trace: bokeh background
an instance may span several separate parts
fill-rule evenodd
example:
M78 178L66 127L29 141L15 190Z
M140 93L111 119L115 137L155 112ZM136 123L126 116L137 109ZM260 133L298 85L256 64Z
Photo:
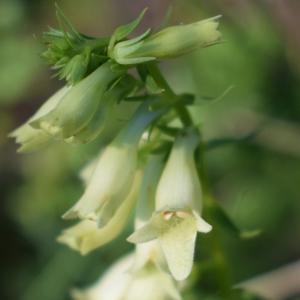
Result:
M158 27L171 4L173 9L170 22L174 24L191 22L208 17L222 14L221 29L224 35L224 43L163 64L163 70L175 91L195 92L197 96L197 106L193 111L195 119L202 127L204 139L240 139L239 143L230 143L209 149L205 158L214 194L231 217L242 229L251 230L259 229L263 231L256 239L244 240L238 239L225 230L221 237L233 278L236 283L297 261L300 257L300 112L300 3L296 0L164 0L87 0L83 1L63 0L57 2L79 31L96 36L109 35L117 25L127 22L135 17L146 5L149 9L139 32L149 27ZM84 286L95 280L114 260L132 247L123 239L131 230L130 224L119 239L87 256L83 257L64 246L57 244L54 239L68 223L61 220L60 216L82 193L83 187L78 176L79 171L99 150L99 142L77 147L60 144L56 144L35 153L19 155L15 144L6 137L8 133L23 122L61 85L40 57L42 46L40 42L41 33L46 30L48 25L56 26L54 1L38 0L0 0L0 183L1 187L0 228L1 235L0 252L1 263L0 274L0 300L58 300L69 299L69 289L73 286ZM205 259L205 239L198 238L197 260ZM195 290L209 290L209 284L202 286L200 280L195 285ZM292 290L288 299L299 299ZM233 87L224 96L219 98L229 87ZM242 138L255 132L251 139Z

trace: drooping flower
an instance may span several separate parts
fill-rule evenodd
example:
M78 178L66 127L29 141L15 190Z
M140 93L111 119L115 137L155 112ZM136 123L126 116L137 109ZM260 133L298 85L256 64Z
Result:
M151 241L146 243L137 245L134 254L126 256L115 263L108 272L104 274L98 282L89 288L81 290L76 289L72 291L72 295L75 300L103 300L107 299L112 300L137 300L141 299L141 294L143 300L180 300L181 298L176 281L164 270L162 261L163 257L160 246L156 241ZM163 156L160 154L152 154L148 160L144 169L142 182L138 195L138 201L137 216L135 224L135 228L140 228L151 217L151 213L154 207L153 203L157 184L163 165Z
M80 199L69 211L65 213L63 217L67 219L76 218L95 220L99 226L103 226L110 220L129 193L137 166L138 143L145 129L162 111L149 111L149 103L144 103L136 112L133 117L113 141L110 145L107 146L101 155L86 189L83 195Z
M22 125L13 131L9 136L15 138L16 142L21 145L17 152L27 152L38 149L44 146L49 144L52 139L52 137L48 134L42 130L33 128L29 124L34 121L45 115L55 108L56 106L66 94L70 89L70 87L65 86L58 91L47 100L38 110L31 118Z
M125 70L124 69L115 67L115 64L109 61L100 66L93 72L71 88L64 96L54 109L45 115L31 122L30 125L37 129L41 129L51 135L65 139L74 136L88 124L96 113L98 108L101 104L101 100L104 94L112 83L124 74Z
M155 194L158 182L162 172L164 164L164 153L157 153L155 154L149 154L146 164L144 168L144 173L137 201L137 204L135 220L135 229L137 230L145 225L150 219L153 212L155 208L154 201L155 203ZM155 265L159 268L165 268L165 261L159 244L155 241L149 241L149 242L140 244L136 244L135 255L134 263L132 267L132 271L137 271L141 269L150 263Z
M111 219L105 226L98 228L96 221L86 220L80 221L79 223L63 231L61 235L57 239L59 242L67 245L71 248L78 251L83 255L84 255L95 249L100 247L108 243L117 237L122 231L131 213L137 198L138 193L139 191L142 173L139 169L136 173L130 193L117 210L115 214Z
M192 51L198 48L205 47L215 44L221 40L221 34L217 29L219 16L197 22L185 25L180 25L168 27L154 34L150 34L150 30L147 31L142 35L136 38L117 43L113 49L112 56L119 64L136 64L158 59L162 59L176 57Z
M121 258L93 285L89 288L83 289L74 289L71 291L71 295L74 300L141 300L139 299L148 300L181 300L181 297L174 282L174 281L170 275L158 269L153 265L149 265L134 274L129 271L135 255L132 253Z
M124 295L126 291L131 280L131 277L128 271L133 261L134 256L133 252L122 257L113 264L100 278L97 282L90 287L83 289L75 289L71 290L71 295L74 300L125 300Z
M87 124L87 125L78 132L73 136L67 139L66 138L66 142L74 144L82 144L90 142L97 138L105 129L113 119L117 106L121 100L127 96L134 88L136 84L135 79L131 76L126 74L110 88L104 93L101 99L96 112L92 118Z
M156 193L155 206L156 210L151 219L147 224L132 234L128 239L132 243L141 243L150 241L157 238L161 246L170 271L176 280L184 280L190 273L192 268L195 244L197 232L208 233L212 227L201 218L201 200L202 196L200 183L195 164L194 156L194 152L199 140L199 138L195 130L188 130L177 138L174 144L166 165L160 178Z

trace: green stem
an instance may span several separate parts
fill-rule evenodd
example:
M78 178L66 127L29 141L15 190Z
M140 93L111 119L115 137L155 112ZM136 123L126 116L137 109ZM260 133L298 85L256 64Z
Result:
M213 218L210 213L210 208L215 200L212 194L210 186L209 181L206 174L204 162L204 146L205 145L201 144L196 154L197 155L198 169L199 176L201 179L203 194L204 208L206 208L206 218L209 223L213 226L213 230L211 232L208 236L211 247L212 253L212 258L214 262L216 269L216 275L217 283L219 287L222 299L231 300L235 300L236 298L232 289L232 279L229 266L226 260L222 246L220 240L220 234L219 229Z
M167 100L171 102L175 101L178 97L174 92L162 74L156 63L149 63L147 66L148 71L153 78L159 86L163 89L165 90L164 95ZM178 104L174 106L174 108L183 125L183 126L188 127L193 125L193 121L187 109L184 105Z

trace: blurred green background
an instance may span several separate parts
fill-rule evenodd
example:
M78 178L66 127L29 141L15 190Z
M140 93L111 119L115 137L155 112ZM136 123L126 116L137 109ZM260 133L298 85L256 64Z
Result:
M227 212L240 227L247 230L262 229L261 235L254 239L241 241L225 230L221 237L235 283L300 259L300 87L299 83L300 73L300 1L182 0L172 1L118 0L95 0L77 1L65 0L57 2L79 31L91 35L110 35L116 26L134 18L146 6L150 7L139 31L150 27L158 27L169 6L173 7L171 24L192 22L207 17L222 14L221 29L224 35L224 43L163 64L163 70L175 91L196 92L198 105L193 111L194 118L202 127L204 139L209 140L220 138L241 138L253 132L258 132L253 139L212 149L207 151L206 162L215 195ZM74 146L57 144L35 153L23 155L16 154L16 145L6 137L8 133L23 122L61 85L39 55L42 48L40 41L41 33L46 30L48 25L56 26L54 1L36 0L0 0L0 180L1 188L0 229L3 239L0 246L1 268L1 280L0 299L45 300L57 300L68 299L69 289L73 286L83 286L95 280L115 258L133 248L123 239L131 230L130 224L119 239L88 256L84 257L55 242L56 235L69 223L62 221L60 217L81 194L83 187L78 176L79 170L100 150L97 142L84 146ZM205 239L199 237L196 258L200 260L206 258ZM219 101L208 100L219 96L230 86L234 87ZM201 279L195 288L210 290L208 285L201 286Z

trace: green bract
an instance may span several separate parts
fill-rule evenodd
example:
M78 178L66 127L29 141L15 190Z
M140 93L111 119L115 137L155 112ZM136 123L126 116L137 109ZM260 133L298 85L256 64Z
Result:
M47 49L41 54L51 66L52 64L52 69L56 70L56 75L61 79L66 79L70 85L78 82L98 67L108 59L105 56L105 51L108 45L109 39L107 38L92 38L78 32L72 25L60 9L56 4L56 13L60 28L60 29L49 28L48 32L43 33L43 41Z
M221 38L221 34L217 29L219 16L186 25L180 25L168 27L156 33L150 35L150 31L147 31L142 35L136 38L130 40L117 43L114 48L111 56L120 64L138 64L153 60L176 57L192 51L196 49L209 46L219 42Z
M53 110L47 114L31 122L30 125L38 129L42 129L49 134L56 137L65 139L73 136L80 132L93 118L101 102L101 99L112 83L124 74L125 70L118 68L113 68L114 62L106 62L92 73L70 89Z

